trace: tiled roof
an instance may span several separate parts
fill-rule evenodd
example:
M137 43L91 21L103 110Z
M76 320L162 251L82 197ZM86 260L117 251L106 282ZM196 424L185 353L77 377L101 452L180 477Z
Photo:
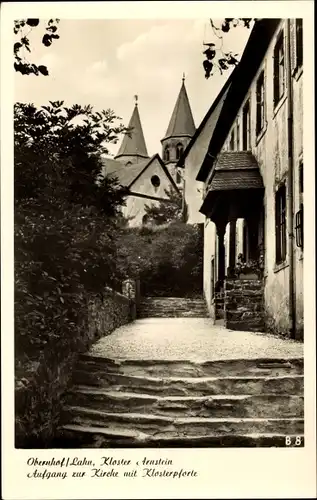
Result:
M120 185L124 187L128 187L150 162L152 159L146 159L137 163L130 165L126 165L122 164L119 160L114 160L110 158L104 158L103 160L104 172L105 176L107 174L118 179Z
M166 133L164 138L184 136L188 136L192 137L196 130L193 118L185 85L183 80L182 86L177 99Z
M210 191L215 191L230 190L241 189L262 188L263 184L261 176L259 171L245 170L236 172L228 171L221 171L216 172L211 182Z
M238 152L222 152L217 158L215 165L215 169L209 185L208 191L217 191L243 189L250 189L263 188L263 180L256 159L251 152L240 151Z
M121 156L139 156L143 157L148 158L148 154L143 133L140 117L137 105L136 104L133 113L129 123L128 128L132 129L130 133L125 135L116 157L117 158Z
M220 153L216 160L215 165L215 170L223 170L250 169L254 169L252 168L258 169L258 164L256 159L252 153L248 151L225 151L227 152Z

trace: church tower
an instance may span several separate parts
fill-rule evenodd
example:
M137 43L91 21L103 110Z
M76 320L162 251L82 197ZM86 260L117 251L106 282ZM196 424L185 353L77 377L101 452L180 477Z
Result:
M127 165L139 162L149 158L146 146L143 132L139 113L138 108L138 99L135 95L135 105L128 127L132 131L124 136L123 140L115 159Z
M190 141L196 130L185 85L185 77L183 74L182 84L169 124L164 137L161 141L162 145L162 154L163 160L170 173L178 185L182 183L181 174L175 167L175 166L181 155Z

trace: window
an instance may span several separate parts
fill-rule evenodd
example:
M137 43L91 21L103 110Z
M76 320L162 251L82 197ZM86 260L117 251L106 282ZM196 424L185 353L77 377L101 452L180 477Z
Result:
M178 169L176 172L176 183L179 184L181 183L182 178L180 173Z
M284 94L285 86L285 66L284 47L284 43L283 30L279 36L275 46L274 53L274 105L276 106Z
M237 136L237 151L241 150L240 149L240 123L241 122L237 121L236 138Z
M299 211L296 213L295 218L295 228L296 244L298 247L303 249L304 230L303 223L303 204L301 204L300 207Z
M250 105L249 101L247 101L243 109L243 122L242 126L243 128L243 150L246 151L250 150L251 145L250 134Z
M284 184L277 190L275 197L275 212L276 234L276 264L282 263L286 257L286 188Z
M149 217L146 213L142 218L142 224L145 225L147 224L149 220Z
M178 144L176 147L176 159L179 160L183 152L183 148L184 149L182 144Z
M160 185L160 179L157 175L153 175L151 178L151 182L155 189L157 190Z
M234 128L231 133L230 139L229 148L231 151L234 151L235 147L235 139Z
M256 110L256 131L257 135L263 130L265 123L265 98L264 75L264 71L262 71L257 81L256 88L256 101L257 105Z
M296 55L296 69L301 67L303 64L303 20L301 19L296 19L295 23L296 37L295 47Z
M164 161L168 162L170 159L170 152L168 147L167 146L164 150Z
M300 207L298 212L296 213L295 218L295 227L296 245L301 248L303 248L304 231L303 222L303 187L304 189L303 182L303 163L301 162L299 166L299 199Z

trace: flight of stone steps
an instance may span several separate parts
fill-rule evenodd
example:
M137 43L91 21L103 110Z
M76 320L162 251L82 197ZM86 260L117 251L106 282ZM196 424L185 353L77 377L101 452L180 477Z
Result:
M161 317L197 317L199 318L208 317L207 308L204 299L198 298L167 297L166 297L143 297L137 312L138 318Z
M304 442L303 401L303 359L267 359L211 361L200 363L189 361L113 360L86 354L79 357L73 379L74 385L65 396L64 405L57 447L83 448L158 447L242 447L285 446L285 442L302 446Z

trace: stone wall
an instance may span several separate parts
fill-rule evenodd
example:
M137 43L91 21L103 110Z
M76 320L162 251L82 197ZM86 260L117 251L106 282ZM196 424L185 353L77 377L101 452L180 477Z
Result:
M249 331L264 331L265 327L264 314L264 289L262 280L258 279L253 280L243 279L225 279L224 317L225 327L232 330Z
M129 298L106 287L103 294L98 296L93 295L87 296L82 308L78 312L78 321L79 327L74 332L74 337L66 344L53 347L48 343L46 350L40 353L38 360L25 367L24 377L16 380L15 389L15 415L16 419L15 446L19 448L43 448L48 447L54 438L55 432L59 419L62 406L62 397L71 381L72 370L79 354L87 351L95 341L103 336L108 335L116 328L134 319L134 311L135 307L133 298Z

